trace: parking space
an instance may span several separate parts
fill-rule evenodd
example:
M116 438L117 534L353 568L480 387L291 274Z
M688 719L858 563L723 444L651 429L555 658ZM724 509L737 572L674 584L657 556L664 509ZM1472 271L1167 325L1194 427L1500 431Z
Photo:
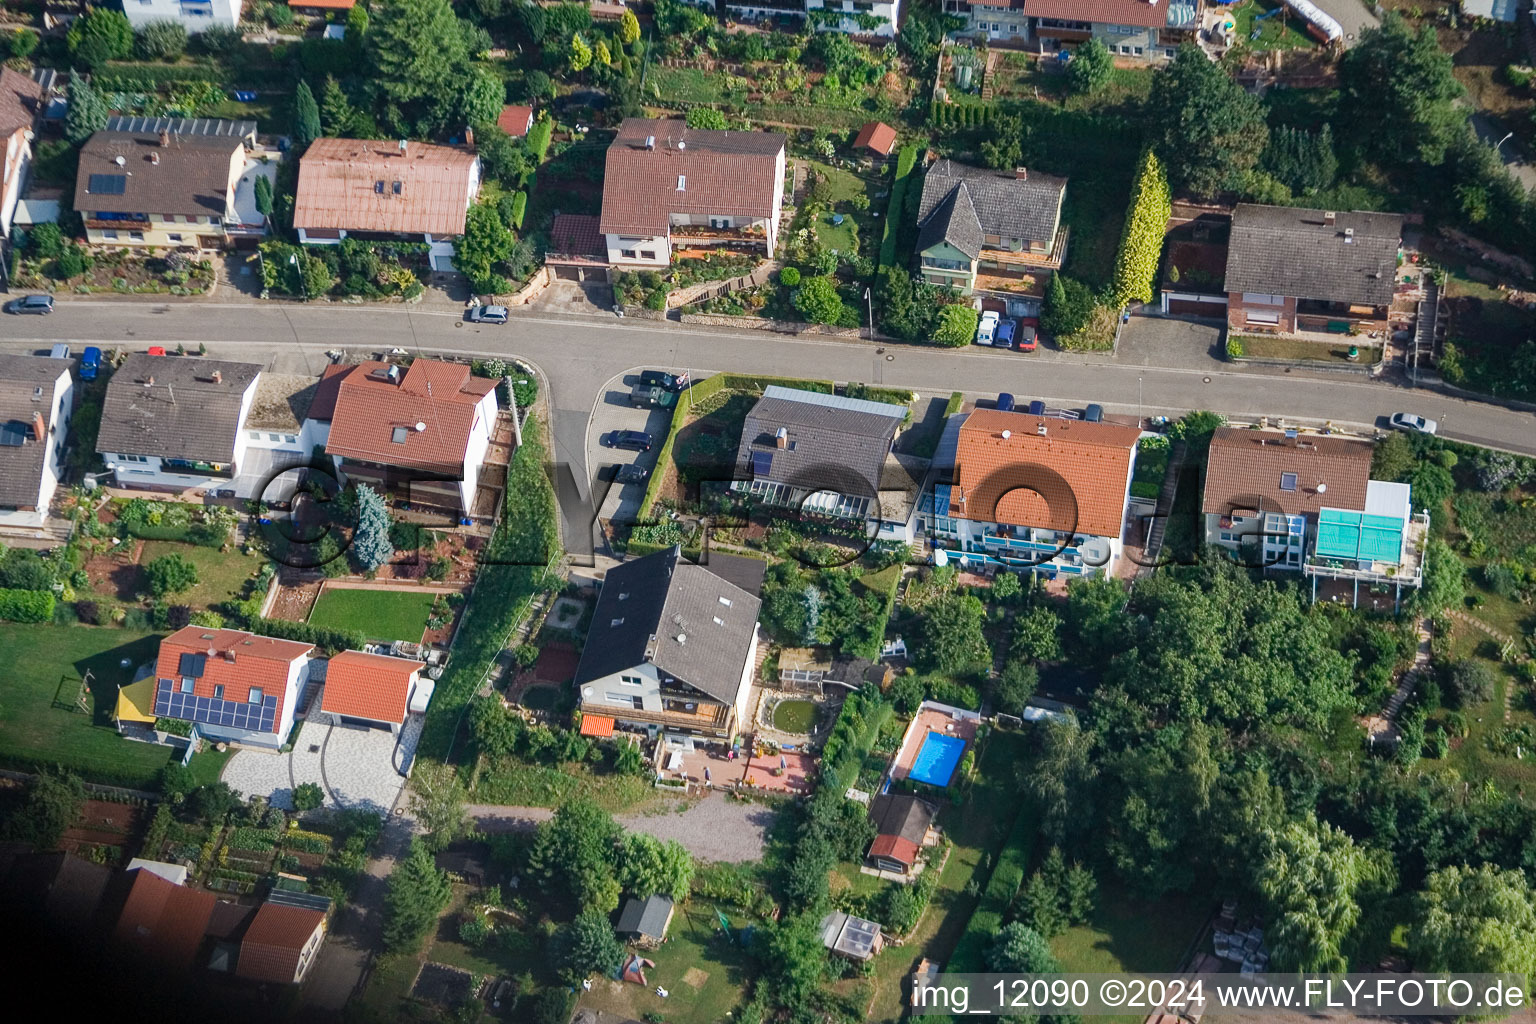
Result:
M635 373L612 378L603 389L594 408L587 441L587 466L592 475L593 494L601 497L599 518L607 520L633 521L644 495L646 482L619 484L613 480L619 466L632 464L654 472L657 454L671 423L671 410L637 408L630 406L630 387L639 379ZM644 431L652 436L653 446L650 452L638 452L608 446L612 432L620 430Z
M1231 368L1223 359L1223 328L1215 323L1151 317L1135 316L1122 329L1116 361L1122 364L1204 370Z
M291 810L294 787L309 782L319 785L325 797L325 806L335 808L364 808L384 813L394 806L407 779L400 772L411 763L423 716L413 714L398 737L385 730L330 725L319 720L306 721L291 752L277 753L251 749L237 751L227 764L221 779L244 796L263 795L275 806Z

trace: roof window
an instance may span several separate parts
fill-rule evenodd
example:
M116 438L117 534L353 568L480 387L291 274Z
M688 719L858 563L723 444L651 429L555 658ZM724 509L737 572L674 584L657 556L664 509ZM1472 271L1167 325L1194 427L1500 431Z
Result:
M374 190L376 194L383 194L385 189L385 182L381 179L375 181L374 186Z
M732 601L729 597L721 596L717 598L720 604L728 607L732 606Z
M678 174L676 190L679 191L684 191L686 186L686 176L683 174Z
M400 195L402 192L402 181L396 180L392 182L391 188L394 195Z
M392 442L403 444L406 440L409 434L408 428L401 426L395 426L392 431Z
M1280 489L1286 491L1296 491L1298 484L1298 477L1296 473L1281 473L1280 484Z

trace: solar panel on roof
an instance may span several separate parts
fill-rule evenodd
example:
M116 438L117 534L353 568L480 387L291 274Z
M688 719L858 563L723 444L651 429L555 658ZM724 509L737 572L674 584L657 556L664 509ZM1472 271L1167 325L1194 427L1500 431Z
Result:
M28 425L19 421L9 421L0 426L0 446L9 447L19 447L23 445L29 429Z
M182 653L179 659L178 672L182 677L200 678L204 671L206 663L206 654Z
M773 452L752 452L752 471L755 476L767 476L771 470L773 458Z
M87 193L99 195L121 195L125 193L126 183L126 176L118 174L89 174Z

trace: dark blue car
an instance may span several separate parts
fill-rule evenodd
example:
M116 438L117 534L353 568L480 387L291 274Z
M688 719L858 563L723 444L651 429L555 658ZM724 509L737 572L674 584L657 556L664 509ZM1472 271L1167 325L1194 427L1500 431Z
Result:
M87 346L82 353L79 366L81 380L90 381L96 379L101 361L101 348L94 346Z

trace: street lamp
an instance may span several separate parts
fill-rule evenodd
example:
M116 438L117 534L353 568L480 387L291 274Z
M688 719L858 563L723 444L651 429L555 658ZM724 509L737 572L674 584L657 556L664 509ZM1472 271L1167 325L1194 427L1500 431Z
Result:
M871 289L867 286L864 291L867 307L869 336L869 340L874 341L875 327L872 314L872 306Z
M1496 143L1493 146L1496 154L1498 153L1503 144L1509 140L1513 136L1514 132L1512 130Z
M295 268L301 291L301 297L307 302L307 286L302 275L302 271L299 267L298 254L290 251L288 263Z
M1139 376L1138 379L1138 428L1142 427L1143 419L1143 405L1142 401L1143 391L1143 378Z

